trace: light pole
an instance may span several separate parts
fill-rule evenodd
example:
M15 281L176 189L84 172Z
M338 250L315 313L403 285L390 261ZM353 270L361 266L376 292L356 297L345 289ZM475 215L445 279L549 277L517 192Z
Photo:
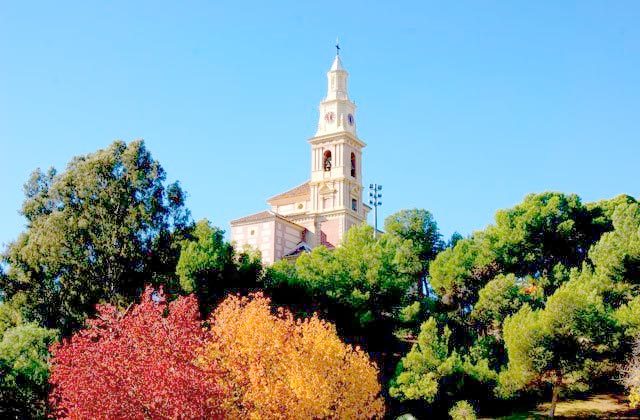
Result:
M381 202L382 194L382 185L374 184L370 184L369 200L369 204L373 206L374 210L374 238L378 237L377 236L378 227L378 215L377 213L378 207L382 205L382 200Z

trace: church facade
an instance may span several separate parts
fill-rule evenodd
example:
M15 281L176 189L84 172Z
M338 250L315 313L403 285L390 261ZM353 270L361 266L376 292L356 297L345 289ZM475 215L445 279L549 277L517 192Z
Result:
M270 209L231 221L231 241L238 250L247 247L260 251L263 263L270 264L282 258L294 258L299 254L320 245L330 248L338 246L347 230L352 226L366 221L370 207L363 203L362 164L362 150L366 144L356 134L355 104L349 99L347 85L348 74L342 65L341 58L337 54L327 75L327 93L325 99L320 103L318 127L315 136L310 139L311 167L309 180L289 190L267 199Z

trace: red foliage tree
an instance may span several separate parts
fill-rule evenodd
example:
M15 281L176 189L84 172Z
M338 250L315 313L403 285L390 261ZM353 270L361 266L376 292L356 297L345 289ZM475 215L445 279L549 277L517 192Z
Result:
M217 418L222 416L219 410L220 392L209 372L205 374L194 362L207 337L200 318L196 299L192 296L180 298L170 303L166 302L161 290L157 293L147 287L141 302L124 313L109 305L99 305L97 318L88 321L88 328L78 332L70 339L52 346L50 403L55 416L59 418L86 418L101 419L128 418L133 419L154 418Z

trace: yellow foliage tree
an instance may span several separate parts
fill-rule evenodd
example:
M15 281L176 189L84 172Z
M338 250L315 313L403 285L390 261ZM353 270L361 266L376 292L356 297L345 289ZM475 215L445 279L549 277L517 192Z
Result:
M211 317L212 340L205 348L198 362L216 372L214 376L227 395L223 409L229 417L258 419L269 418L305 419L314 418L381 418L384 413L384 404L380 394L377 368L363 351L341 342L333 325L314 316L303 320L296 320L289 311L279 308L273 311L269 299L258 293L247 297L230 296L220 304Z

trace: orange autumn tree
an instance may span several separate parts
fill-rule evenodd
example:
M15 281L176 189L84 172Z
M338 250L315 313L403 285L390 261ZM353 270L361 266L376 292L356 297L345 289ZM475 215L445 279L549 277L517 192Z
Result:
M216 366L214 380L226 391L222 409L230 416L236 418L286 418L297 419L320 418L364 418L383 417L384 405L380 393L377 368L363 351L341 342L333 325L314 316L303 320L296 320L289 311L279 308L273 313L269 300L259 293L246 297L230 296L220 304L211 317L211 330L213 339L207 344L198 362L203 366Z

